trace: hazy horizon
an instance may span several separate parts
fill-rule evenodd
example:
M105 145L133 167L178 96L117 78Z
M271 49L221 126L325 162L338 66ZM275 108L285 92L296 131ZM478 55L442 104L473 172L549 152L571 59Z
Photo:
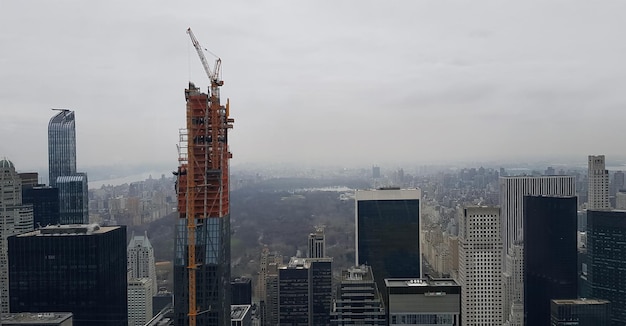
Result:
M626 3L615 2L555 1L504 3L487 1L460 3L390 1L300 2L279 1L182 4L164 1L54 2L41 1L3 2L0 17L1 72L0 103L4 125L0 132L0 155L13 161L20 172L47 167L47 126L55 108L68 108L76 111L77 169L84 172L96 166L177 166L178 129L185 125L184 90L191 80L205 91L209 82L185 31L190 26L203 47L221 56L223 65L222 101L230 98L234 127L229 136L233 166L252 164L296 164L322 166L366 166L386 164L511 161L557 161L560 157L586 164L587 154L606 154L608 163L625 160L618 144L625 120L626 48L621 35L626 23L622 18Z

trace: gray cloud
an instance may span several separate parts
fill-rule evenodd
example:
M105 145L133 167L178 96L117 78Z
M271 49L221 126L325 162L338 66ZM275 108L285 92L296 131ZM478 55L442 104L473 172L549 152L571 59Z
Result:
M354 1L336 2L245 1L182 3L167 1L102 2L51 1L2 2L0 13L0 106L3 124L0 146L0 155L10 157L21 170L47 166L46 127L54 106L76 109L79 167L108 164L176 164L177 129L185 125L183 90L190 79L206 89L207 79L184 30L191 25L203 46L223 57L224 97L231 97L231 112L236 121L230 138L234 164L254 162L313 162L323 164L365 164L388 162L494 159L504 157L532 158L559 153L583 157L589 153L620 154L617 146L623 125L626 45L622 40L624 7L623 3L551 2L499 3L495 2L443 3L436 1ZM593 133L597 140L591 141L589 124L604 125Z

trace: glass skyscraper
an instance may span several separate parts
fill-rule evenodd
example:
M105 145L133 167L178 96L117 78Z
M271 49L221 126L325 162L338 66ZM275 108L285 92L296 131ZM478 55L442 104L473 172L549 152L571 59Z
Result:
M76 146L75 123L74 112L67 109L59 109L60 112L51 118L48 128L48 147L49 169L49 180L50 186L59 189L60 218L60 224L84 224L89 223L88 202L88 181L86 173L76 173Z
M587 237L588 281L592 298L608 300L611 302L611 325L626 325L626 280L626 228L626 211L612 211L588 210L587 215Z
M363 191L356 191L356 265L369 265L373 271L374 279L380 291L384 291L385 287L384 278L414 277L418 279L421 275L420 232L420 205L421 191L417 189L402 190L394 188Z
M550 321L550 300L557 299L572 299L577 297L578 290L577 253L577 197L573 196L524 196L523 216L524 262L524 313L526 325L548 325Z
M8 238L10 299L12 312L72 312L74 316L73 325L128 326L127 286L126 226L101 227L96 224L89 225L72 225L50 226Z
M56 188L57 177L62 176L68 176L76 173L76 145L75 122L75 117L74 112L67 109L61 109L58 114L52 117L48 126L48 147L49 169L49 185Z

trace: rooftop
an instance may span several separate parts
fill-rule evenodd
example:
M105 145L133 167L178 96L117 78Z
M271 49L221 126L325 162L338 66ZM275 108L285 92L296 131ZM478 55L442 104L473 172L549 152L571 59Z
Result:
M591 299L582 298L578 299L556 299L551 301L555 303L562 305L586 305L607 304L611 302L607 300L597 299Z
M412 287L417 286L421 287L432 286L460 286L452 279L434 279L412 278L390 278L385 280L385 284L387 288L394 287Z
M73 316L71 312L47 312L45 313L11 313L2 315L1 324L31 324L35 322L39 325L47 325L45 324L55 325L69 319Z
M60 236L83 235L102 234L119 228L119 226L101 226L97 224L70 224L68 225L52 225L40 228L34 231L28 232L16 236L19 237L46 236Z
M251 305L231 305L231 321L242 321L247 314L250 309L251 309Z

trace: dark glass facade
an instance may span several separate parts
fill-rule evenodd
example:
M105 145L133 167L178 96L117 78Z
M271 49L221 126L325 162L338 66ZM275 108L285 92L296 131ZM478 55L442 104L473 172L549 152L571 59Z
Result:
M610 302L605 300L587 299L574 299L566 300L551 300L551 326L610 326Z
M86 174L78 174L70 176L61 176L57 178L57 186L59 190L60 220L60 224L85 224L89 222L88 201L88 182Z
M611 326L626 325L626 211L597 211L589 210L587 214L587 273L587 279L592 298L607 300L611 302Z
M524 196L524 235L524 310L526 325L549 325L550 319L550 300L576 298L578 293L578 264L577 241L577 197Z
M385 287L384 278L420 277L421 273L420 246L419 236L420 228L419 214L420 204L419 199L400 199L396 200L357 200L357 242L358 258L357 265L370 265L375 281L383 296Z
M328 258L308 259L310 292L309 291L311 319L311 325L318 325L322 326L326 325L330 325L330 317L332 297L332 259Z
M52 226L9 238L9 268L10 304L12 312L73 312L75 326L98 325L127 326L127 285L126 230L125 226L106 227L74 226Z
M252 286L251 279L245 278L237 278L231 281L231 305L246 305L252 303Z
M230 286L230 234L229 215L218 218L197 219L196 246L196 260L198 264L196 271L196 300L198 312L204 312L197 315L196 325L225 325L230 316L231 291ZM188 325L189 281L187 263L187 227L185 219L179 219L176 231L174 274L174 306L176 325Z
M300 266L292 266L279 269L279 291L278 296L279 304L278 308L279 312L279 325L308 325L309 317L309 302L308 298L309 292L309 270L302 265Z
M60 112L51 118L48 127L48 147L49 169L49 185L56 188L56 183L57 177L72 175L76 173L76 146L75 123L75 118L74 111L66 110L60 110Z
M46 187L33 187L31 188L24 188L22 192L22 199L24 204L32 204L33 206L34 224L35 228L40 227L44 227L48 225L55 225L60 223L59 193L58 188Z

